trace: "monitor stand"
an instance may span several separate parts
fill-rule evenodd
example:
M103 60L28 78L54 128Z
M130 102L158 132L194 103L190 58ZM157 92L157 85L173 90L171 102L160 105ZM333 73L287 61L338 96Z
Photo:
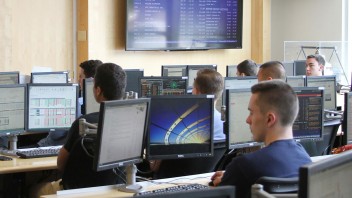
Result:
M13 134L11 134L7 136L8 138L9 145L9 149L7 149L1 150L1 154L11 156L17 156L16 151L17 153L17 143L18 139L17 135Z
M125 185L120 185L117 187L119 191L131 193L137 193L141 191L142 191L143 187L141 185L137 184L136 183L136 177L137 169L135 165L133 164L126 166L126 179L127 181Z

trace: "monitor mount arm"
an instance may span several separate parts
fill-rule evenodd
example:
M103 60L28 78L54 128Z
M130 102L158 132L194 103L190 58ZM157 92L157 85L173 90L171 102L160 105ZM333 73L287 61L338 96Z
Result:
M83 137L83 136L90 135L96 135L97 133L97 126L96 124L92 124L87 122L86 121L84 118L80 118L82 119L79 119L79 135Z

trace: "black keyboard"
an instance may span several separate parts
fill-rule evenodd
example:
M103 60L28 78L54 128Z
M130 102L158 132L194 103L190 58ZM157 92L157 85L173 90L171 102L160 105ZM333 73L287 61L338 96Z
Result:
M158 189L150 191L146 191L138 193L135 193L134 196L152 195L156 195L168 193L177 192L187 191L194 190L209 189L209 186L204 185L200 184L188 184L184 185L181 185L169 187L161 189Z
M37 158L44 157L57 156L61 148L61 146L57 146L55 147L45 147L29 149L17 150L16 154L21 158Z

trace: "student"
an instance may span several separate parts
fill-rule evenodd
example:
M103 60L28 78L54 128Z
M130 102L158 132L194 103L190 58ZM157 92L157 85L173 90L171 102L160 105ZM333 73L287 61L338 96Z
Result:
M264 81L266 80L279 79L283 81L286 81L286 72L284 67L282 63L278 61L270 61L263 64L259 67L258 76L257 74L258 80L258 82Z
M322 56L318 54L313 54L315 55L311 55L307 56L306 63L306 75L309 76L322 76L325 64L325 60Z
M287 84L280 80L272 80L258 83L251 88L252 94L248 106L249 114L246 121L251 129L254 141L263 142L265 147L257 151L239 156L234 158L230 164L226 167L225 172L219 171L214 174L211 179L214 186L223 185L236 185L236 197L248 197L250 194L250 189L257 179L263 176L289 178L298 176L299 167L312 161L309 156L301 145L293 140L292 127L299 110L298 99L292 88Z
M258 69L256 63L252 60L251 60L248 59L243 61L237 65L237 71L236 75L239 76L255 76L257 75L257 71Z
M104 101L115 100L121 100L124 95L126 83L126 74L123 69L119 66L115 64L111 63L104 63L97 67L96 72L94 79L94 86L93 90L95 99L99 103ZM79 125L79 119L82 118L86 119L87 122L92 123L98 123L99 116L99 112L95 112L82 116L74 121L68 133L68 138L66 142L60 151L58 156L57 161L58 170L62 172L65 176L65 171L76 172L83 172L80 170L66 170L66 165L71 162L68 160L76 160L81 161L81 156L76 159L69 158L71 150L77 143L80 144ZM59 185L59 181L48 183L44 185L40 186L33 190L36 194L35 196L46 194L52 194L59 190L64 188ZM89 182L86 177L91 177L92 172L85 175L81 175L77 180L81 180L81 183ZM85 165L82 159L82 168L87 167L91 170L92 165L86 164ZM94 178L97 179L102 179L100 178ZM83 158L87 156L82 156ZM64 183L66 181L61 181ZM41 189L38 191L37 189Z
M78 66L80 67L79 74L78 83L79 81L79 90L80 88L79 95L79 102L78 104L82 107L78 107L80 111L79 110L78 116L82 115L80 114L85 112L83 104L83 100L81 96L82 91L83 87L83 79L87 78L91 78L94 77L95 73L97 67L102 64L102 61L98 60L88 60L83 62ZM40 140L37 144L38 146L42 147L49 146L53 146L60 145L64 144L67 136L67 131L62 131L58 130L58 131L48 133L48 136Z
M210 94L215 96L214 103L214 140L225 140L225 135L223 132L223 121L221 120L221 116L220 112L216 110L215 105L217 101L221 96L224 88L224 83L222 75L218 72L214 70L210 69L202 69L197 72L197 76L194 81L192 93L193 94L197 95L198 94Z

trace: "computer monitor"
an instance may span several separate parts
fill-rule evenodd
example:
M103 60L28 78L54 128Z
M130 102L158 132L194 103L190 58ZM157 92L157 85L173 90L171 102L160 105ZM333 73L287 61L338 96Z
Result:
M57 72L32 72L31 75L31 83L68 83L68 72L66 71L59 71Z
M325 89L325 96L324 108L330 110L336 110L336 93L337 95L336 86L336 76L307 76L307 87L324 87Z
M298 140L321 140L323 133L323 128L324 120L323 122L324 108L324 89L317 87L295 87L294 90L297 95L299 102L299 111L296 119L293 125L293 137Z
M180 95L187 94L187 77L142 77L139 84L140 86L140 91L139 96L142 97L148 97L158 95Z
M126 71L127 78L127 82L125 91L127 92L132 91L138 93L139 93L139 78L143 77L144 75L144 70L142 69L124 69L125 73Z
M227 89L226 92L226 114L225 129L227 136L226 140L228 149L242 148L255 146L263 144L254 141L249 125L245 122L249 114L248 107L249 102L251 95L251 89Z
M302 76L304 75L300 76L287 76L286 79L286 83L290 85L292 87L305 87L306 85L306 76Z
M295 76L294 62L282 62L282 63L284 67L286 72L286 76Z
M352 142L352 92L348 92L350 93L345 93L344 97L344 116L342 124L342 130L344 133L344 144L351 144Z
M124 191L133 190L137 191L142 188L139 186L135 186L135 180L136 168L134 164L137 163L142 162L143 158L144 142L148 121L150 98L145 98L143 99L106 101L101 103L100 110L96 144L95 155L93 159L93 168L97 171L111 169L122 166L126 166L127 176L127 182L125 186L121 186L119 189Z
M237 65L227 65L226 68L226 77L237 77Z
M17 84L19 84L19 72L17 71L13 71L15 72L0 72L0 85Z
M298 60L294 61L294 76L302 75L306 75L306 60Z
M94 84L94 79L92 78L87 78L83 79L83 98L84 112L81 113L83 114L87 114L95 112L99 112L100 106L100 105L95 99L93 90Z
M248 89L252 87L254 85L258 83L258 80L256 76L244 76L242 77L225 77L224 80L224 90L222 96L222 104L225 105L226 105L226 98L225 93L226 95L226 90L231 89Z
M78 100L78 84L42 84L28 84L27 91L27 103L28 109L27 116L27 123L26 130L31 132L50 131L69 129L71 125L77 116Z
M323 197L350 197L352 194L351 182L352 174L352 151L350 150L319 161L302 166L299 170L299 180L298 197L302 198Z
M217 71L217 65L188 65L187 68L188 84L188 88L190 91L193 87L194 80L197 76L197 72L202 69L212 69L216 71Z
M213 127L214 95L183 95L181 96L155 96L151 97L150 123L148 133L146 150L148 159L173 159L184 158L209 157L213 155Z
M187 76L187 65L162 65L161 70L161 75L164 76L177 76L181 77L183 76Z

